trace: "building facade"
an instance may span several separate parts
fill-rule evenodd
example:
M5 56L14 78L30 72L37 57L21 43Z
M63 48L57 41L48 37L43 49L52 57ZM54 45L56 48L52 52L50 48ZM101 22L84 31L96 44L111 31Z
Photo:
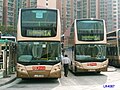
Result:
M39 7L52 8L56 8L57 6L56 5L56 1L58 0L37 0L37 5L38 9Z
M14 8L15 4L15 0L3 0L3 25L6 26L14 26L14 14L15 6Z
M0 25L2 25L3 19L3 0L0 0Z
M119 21L120 17L120 0L107 0L107 15L108 13L107 18L107 30L110 31L115 30L119 28L120 28L120 19Z
M61 17L62 27L63 33L67 31L65 30L68 30L73 22L75 18L76 20L77 16L77 10L76 12L77 4L77 0L61 0L62 9L61 12Z
M37 6L37 0L17 0L18 6L18 8L36 8Z
M105 19L106 17L106 0L77 0L77 17L78 19L83 18L100 18Z

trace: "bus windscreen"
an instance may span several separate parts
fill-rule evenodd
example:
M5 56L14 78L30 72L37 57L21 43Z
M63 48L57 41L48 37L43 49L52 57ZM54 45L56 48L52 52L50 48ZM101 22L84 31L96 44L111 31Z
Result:
M81 61L102 61L106 60L106 45L101 45L103 44L99 45L95 44L90 44L86 45L88 44L84 45L85 44L81 45L76 45L76 49L75 47L76 51L76 60Z
M60 42L18 42L19 46L18 44L18 53L19 51L18 56L18 60L19 64L21 62L30 62L28 63L33 62L40 62L45 61L43 62L47 61L46 62L56 61L60 61Z

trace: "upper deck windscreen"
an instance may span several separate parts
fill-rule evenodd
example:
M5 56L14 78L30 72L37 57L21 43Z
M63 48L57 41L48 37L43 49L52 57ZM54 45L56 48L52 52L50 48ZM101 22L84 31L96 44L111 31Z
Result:
M80 41L100 41L104 39L104 25L103 20L77 20L76 22L77 28L77 33L79 42Z
M57 32L57 10L41 9L22 9L21 12L21 32L22 36L27 37L52 37L56 36Z

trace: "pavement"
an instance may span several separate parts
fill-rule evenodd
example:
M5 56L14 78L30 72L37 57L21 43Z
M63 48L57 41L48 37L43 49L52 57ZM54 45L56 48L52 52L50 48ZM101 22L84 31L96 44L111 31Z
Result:
M2 86L9 83L13 82L16 78L16 73L12 73L14 74L9 74L9 76L0 78L0 86Z
M108 72L113 72L117 70L118 69L112 66L108 66L107 71Z

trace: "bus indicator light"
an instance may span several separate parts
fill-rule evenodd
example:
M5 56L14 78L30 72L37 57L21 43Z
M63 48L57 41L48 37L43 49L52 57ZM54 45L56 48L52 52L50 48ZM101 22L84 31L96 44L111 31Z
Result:
M44 66L33 66L32 69L35 70L45 70L47 68Z
M97 63L93 62L91 63L87 63L87 66L97 66Z

